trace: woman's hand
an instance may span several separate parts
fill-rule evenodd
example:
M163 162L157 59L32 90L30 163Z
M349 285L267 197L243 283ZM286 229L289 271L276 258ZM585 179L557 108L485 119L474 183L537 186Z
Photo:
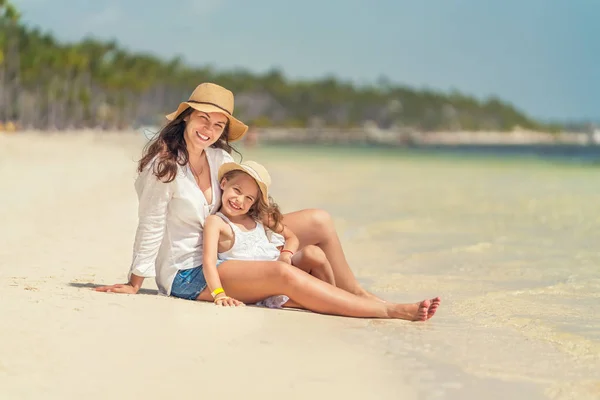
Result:
M100 286L95 288L94 290L100 292L114 293L129 294L135 294L139 291L139 287L136 287L129 283L127 284L117 284L105 286Z
M214 304L218 306L233 307L241 306L245 306L246 305L242 302L228 296L219 296L214 300Z

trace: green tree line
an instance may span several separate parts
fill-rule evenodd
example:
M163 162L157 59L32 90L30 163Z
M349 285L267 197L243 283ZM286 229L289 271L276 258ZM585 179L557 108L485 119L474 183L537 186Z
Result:
M198 83L210 81L223 85L236 93L236 114L251 124L259 126L324 126L355 127L372 120L382 127L397 126L425 131L442 130L510 130L517 126L528 129L554 129L530 118L511 105L494 97L483 101L458 92L445 93L399 86L382 79L370 86L360 86L331 77L314 80L294 81L286 78L280 70L275 69L263 74L254 74L244 70L222 71L186 65L180 58L164 60L152 55L127 51L115 42L86 38L76 43L61 43L50 34L27 26L20 21L18 10L6 0L0 0L0 122L12 121L22 128L46 129L90 128L122 129L143 125L163 124L166 113L187 97Z

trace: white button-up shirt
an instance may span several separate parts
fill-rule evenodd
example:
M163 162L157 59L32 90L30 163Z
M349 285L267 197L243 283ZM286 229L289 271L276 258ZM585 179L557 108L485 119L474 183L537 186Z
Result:
M134 243L132 264L129 273L144 277L155 277L160 293L169 295L174 278L178 271L201 266L203 257L203 228L206 218L220 209L221 191L218 180L218 169L224 163L234 161L230 155L221 149L207 148L206 153L210 169L212 192L212 204L208 204L188 165L178 167L178 171L175 179L167 183L160 181L153 173L153 162L149 163L134 182L139 201L138 215L139 221Z

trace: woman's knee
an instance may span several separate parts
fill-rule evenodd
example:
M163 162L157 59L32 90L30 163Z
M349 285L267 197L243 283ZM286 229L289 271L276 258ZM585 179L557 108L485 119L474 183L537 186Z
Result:
M311 229L313 234L317 235L317 239L318 239L316 244L320 244L319 242L326 240L330 238L332 233L335 233L335 228L334 224L333 219L330 214L326 211L322 209L311 209L309 214Z
M311 209L311 218L313 223L318 226L322 228L333 228L333 220L330 214L326 211L322 209Z

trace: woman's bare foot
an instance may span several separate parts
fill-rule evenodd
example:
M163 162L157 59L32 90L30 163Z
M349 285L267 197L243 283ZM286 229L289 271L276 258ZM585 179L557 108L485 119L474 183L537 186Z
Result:
M440 297L436 297L436 298L431 299L430 303L431 302L427 312L427 319L429 319L433 317L441 303L441 299Z
M426 321L428 316L428 311L431 304L430 300L425 300L419 303L409 304L389 304L388 309L388 317L395 319L402 319L412 321Z

